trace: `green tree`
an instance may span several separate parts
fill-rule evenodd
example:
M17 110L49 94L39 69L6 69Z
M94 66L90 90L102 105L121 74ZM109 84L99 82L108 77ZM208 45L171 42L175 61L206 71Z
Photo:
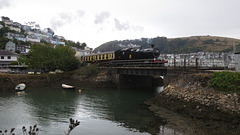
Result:
M2 37L0 39L0 49L2 50L6 49L5 48L6 43L10 40L8 38Z
M55 48L48 44L40 45L42 44L36 44L38 45L33 45L31 46L29 54L26 56L21 55L18 60L19 62L24 63L28 65L30 69L39 70L39 69L44 70L53 70L60 69L66 71L70 71L78 68L78 66L79 62L75 56L75 51L73 50L68 46L56 46Z

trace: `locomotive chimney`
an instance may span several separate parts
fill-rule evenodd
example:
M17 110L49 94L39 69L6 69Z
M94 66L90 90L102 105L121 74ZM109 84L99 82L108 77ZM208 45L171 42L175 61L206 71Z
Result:
M153 49L155 45L153 44L151 44L151 46Z

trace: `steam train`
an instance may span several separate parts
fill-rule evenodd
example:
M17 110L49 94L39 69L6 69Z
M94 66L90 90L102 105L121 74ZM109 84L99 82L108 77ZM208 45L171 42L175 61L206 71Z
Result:
M152 48L144 48L146 49L140 48L126 48L115 51L101 53L93 54L86 55L81 57L81 61L83 62L90 63L98 63L106 61L117 60L133 60L150 59L154 60L153 59L157 62L160 62L165 63L165 61L161 60L157 60L160 54L160 50L156 48L150 47Z

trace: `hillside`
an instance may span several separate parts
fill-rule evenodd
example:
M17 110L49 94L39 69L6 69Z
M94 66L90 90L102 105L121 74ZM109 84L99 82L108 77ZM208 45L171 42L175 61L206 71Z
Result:
M150 44L155 44L155 47L160 49L161 53L188 53L204 51L207 52L213 52L211 51L218 52L229 52L233 51L233 42L235 42L236 47L237 51L240 51L240 39L229 38L225 37L209 36L190 36L192 37L171 38L162 37L150 38L144 38L132 40L128 40L116 41L118 40L108 42L103 44L96 48L95 48L94 52L102 52L118 50L119 49L129 47L138 47L142 46L143 48L150 47Z

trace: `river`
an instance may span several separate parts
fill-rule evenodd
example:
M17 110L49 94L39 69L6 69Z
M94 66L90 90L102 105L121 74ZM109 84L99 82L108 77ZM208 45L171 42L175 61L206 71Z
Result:
M18 93L15 91L8 91L0 92L0 130L9 130L12 128L16 128L14 133L18 135L22 135L22 127L24 126L29 130L29 126L38 125L39 130L39 135L64 135L64 132L67 132L69 124L69 117L80 121L80 125L75 128L71 133L71 135L156 135L154 134L163 135L167 135L171 134L178 135L185 135L198 132L198 127L191 127L191 120L183 118L179 115L163 109L163 118L156 117L152 112L151 113L143 102L153 97L162 90L162 86L153 90L129 89L81 89L81 93L79 90L64 90L60 88L50 88L28 89L24 92ZM173 127L167 126L167 122L172 123ZM187 127L185 134L181 132L185 130L183 126Z

